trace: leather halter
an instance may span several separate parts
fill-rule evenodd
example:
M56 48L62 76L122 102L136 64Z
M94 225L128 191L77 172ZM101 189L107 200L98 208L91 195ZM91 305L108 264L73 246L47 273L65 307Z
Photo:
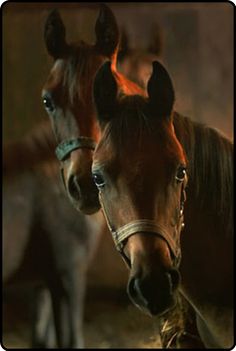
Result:
M63 161L68 157L71 152L77 149L82 148L86 148L94 150L96 146L96 144L92 138L82 136L75 139L72 139L61 142L57 147L55 151L56 155L59 160L59 161Z
M92 138L88 137L81 136L75 139L72 139L61 142L56 148L55 153L59 161L63 162L70 154L73 151L80 148L85 148L94 150L96 146L95 142ZM61 178L65 188L67 191L66 186L65 180L64 178L63 167L61 167L60 170Z
M125 261L130 268L130 264L129 260L123 251L125 245L124 240L136 233L141 232L145 234L151 235L155 235L162 238L167 244L174 259L174 264L178 267L180 263L181 257L181 252L179 239L179 235L184 226L183 217L183 213L184 203L186 200L186 195L184 187L182 184L179 216L179 222L177 225L177 231L178 237L174 240L170 234L167 228L162 225L158 224L153 220L145 219L140 219L134 220L117 229L112 225L107 213L106 209L102 200L102 195L100 190L99 194L99 198L102 209L109 229L111 233L117 249L122 256Z

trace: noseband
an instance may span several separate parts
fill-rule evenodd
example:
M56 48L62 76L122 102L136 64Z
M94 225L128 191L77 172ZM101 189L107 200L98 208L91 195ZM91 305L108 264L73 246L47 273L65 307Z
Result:
M181 257L180 240L179 235L184 226L184 219L183 215L184 203L186 200L186 195L185 190L183 185L182 185L180 205L179 218L179 222L177 226L178 236L174 241L173 237L169 233L168 229L152 220L146 219L142 219L134 220L127 224L117 229L112 225L102 200L102 195L99 191L99 198L102 209L110 231L111 233L117 249L122 256L125 261L130 268L130 263L128 258L124 253L124 241L132 235L142 231L143 234L154 235L162 238L167 244L173 257L175 266L178 267L180 263Z
M57 147L55 151L56 155L59 160L60 161L64 161L70 154L73 151L80 148L86 148L94 150L96 146L96 144L92 138L82 136L75 139L67 140L60 143Z
M61 142L57 147L55 151L55 153L59 161L63 162L64 161L68 158L72 151L76 150L77 149L85 149L83 148L95 150L96 145L95 141L91 138L82 136L75 139L72 139ZM66 185L64 177L63 168L62 166L60 170L62 181L64 185L64 186L66 190Z

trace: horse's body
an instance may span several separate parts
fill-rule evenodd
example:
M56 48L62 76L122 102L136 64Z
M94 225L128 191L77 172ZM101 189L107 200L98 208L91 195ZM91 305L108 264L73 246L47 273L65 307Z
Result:
M103 221L100 214L86 216L77 212L69 202L58 173L58 165L55 161L44 159L43 164L39 165L34 169L27 170L27 164L24 165L24 172L17 169L13 175L13 164L9 171L6 166L3 188L3 271L4 287L8 288L15 285L23 287L27 284L31 288L33 299L32 305L33 311L31 343L33 347L83 347L83 324L84 298L86 287L87 272L90 262L94 255L102 231ZM19 154L19 143L17 149L12 145L8 145L4 152L11 150L9 155L13 158L15 152L15 159ZM4 158L4 163L9 165L13 162ZM36 150L40 147L35 145Z
M231 348L233 344L233 248L232 221L233 149L232 143L219 133L211 128L198 124L173 112L174 92L171 80L163 66L156 62L153 67L153 73L148 84L148 98L137 96L126 96L113 75L109 64L105 64L99 71L95 80L94 93L98 116L102 131L102 136L94 155L93 170L94 178L100 192L100 201L115 243L131 270L128 288L130 297L136 305L152 314L162 314L174 306L177 290L189 301L196 313L198 330L205 347ZM109 90L109 104L105 100Z

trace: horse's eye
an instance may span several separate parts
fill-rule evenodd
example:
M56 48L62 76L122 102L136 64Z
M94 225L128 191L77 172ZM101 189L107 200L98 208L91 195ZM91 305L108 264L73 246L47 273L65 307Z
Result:
M51 98L47 96L43 97L43 103L45 107L49 112L53 112L55 108L54 104Z
M93 179L97 187L100 188L104 186L105 184L105 183L104 179L100 173L93 173Z
M180 166L177 171L175 178L178 182L183 182L185 178L186 174L186 168L184 166Z

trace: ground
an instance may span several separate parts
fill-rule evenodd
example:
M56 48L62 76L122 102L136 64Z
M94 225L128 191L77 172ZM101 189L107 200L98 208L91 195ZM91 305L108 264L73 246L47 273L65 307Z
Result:
M160 342L158 330L158 320L145 315L130 303L124 292L119 293L115 295L97 296L93 293L87 298L85 310L85 320L84 324L85 344L85 348L160 348ZM18 301L14 303L10 302L4 310L3 331L3 344L5 348L29 348L29 323L21 316L24 312L23 308Z

